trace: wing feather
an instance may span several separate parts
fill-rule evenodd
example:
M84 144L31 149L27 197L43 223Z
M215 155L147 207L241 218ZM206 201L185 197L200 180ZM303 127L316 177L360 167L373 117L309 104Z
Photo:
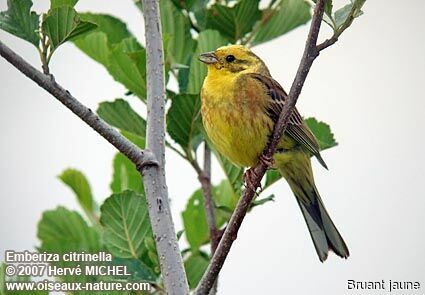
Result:
M289 120L289 124L286 131L289 136L306 148L316 157L323 166L327 169L327 166L320 154L320 147L315 137L306 124L296 108L295 108ZM276 123L287 99L287 94L278 82L271 78L260 74L251 74L251 76L261 82L266 87L268 95L270 99L267 105L267 115Z

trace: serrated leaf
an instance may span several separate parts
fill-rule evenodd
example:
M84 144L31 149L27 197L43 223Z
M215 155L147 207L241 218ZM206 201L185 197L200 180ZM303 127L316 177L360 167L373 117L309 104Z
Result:
M143 194L139 195L131 191L125 191L118 194L114 194L105 201L101 208L101 216L100 220L104 227L104 233L103 237L106 247L114 256L122 258L133 258L138 259L147 251L144 242L144 238L153 236L152 234L147 207L146 200Z
M211 51L216 49L221 46L226 45L228 41L223 37L222 37L218 31L212 30L205 30L200 33L198 37L198 43L197 48L194 55L191 60L189 74L189 79L187 87L187 92L193 94L199 94L202 84L207 73L207 67L199 61L198 57L200 53Z
M185 259L184 264L189 285L190 289L195 289L198 284L208 266L209 262L208 256L199 252L195 252L197 253L192 253L189 257Z
M82 20L94 23L97 25L97 29L93 31L93 33L98 32L104 32L110 44L116 44L120 43L124 39L134 37L130 32L127 27L126 23L115 17L110 15L105 14L83 13L79 13Z
M44 212L41 220L38 225L38 231L37 236L41 242L40 250L41 252L45 251L51 253L66 253L72 251L84 251L88 253L95 253L101 251L102 249L98 232L92 227L88 226L80 214L74 211L71 211L63 207L58 207L56 209Z
M49 12L44 20L43 19L42 28L43 32L48 36L48 41L50 45L52 51L53 51L62 44L67 41L79 35L95 29L97 27L94 23L88 22L81 20L79 15L72 7L68 6L61 6L49 10Z
M167 55L170 64L181 64L186 65L188 64L196 46L196 42L192 38L190 31L191 27L189 19L185 16L181 10L177 9L175 5L169 0L161 0L160 3L161 21L163 34L169 37L166 46Z
M232 7L216 3L208 10L206 18L206 27L212 29L218 30L221 34L229 39L233 43L242 38L246 34L251 31L257 20L261 17L261 13L258 8L259 0L242 0Z
M38 47L40 39L38 31L39 27L39 16L34 12L30 10L33 4L31 0L7 0L8 10L0 12L0 29L1 29L20 38L29 42L37 47Z
M310 5L306 1L300 0L282 0L274 12L270 10L264 10L262 18L259 25L260 27L254 37L251 45L256 45L270 40L280 36L308 22L311 18L310 11Z
M145 50L131 34L124 23L118 19L108 15L86 13L81 15L82 19L90 21L99 25L97 29L74 40L75 45L92 58L102 64L108 71L114 79L122 84L133 94L137 95L140 99L145 100L146 96L146 54Z
M117 99L112 102L104 102L100 103L97 112L100 117L106 122L111 125L121 130L132 133L141 137L145 139L146 129L146 121L141 117L133 110L128 102L122 99Z
M124 39L133 37L131 33L129 32L125 23L118 19L110 15L102 14L82 13L80 16L82 20L94 23L98 26L95 30L81 36L73 41L77 47L93 59L107 67L109 62L108 58L111 53L111 49L112 45L120 43Z
M59 207L54 210L44 212L41 220L38 225L38 231L37 235L41 242L41 245L38 249L39 252L43 252L61 254L73 252L79 253L83 252L88 253L97 253L104 250L99 233L94 227L90 227L77 212L69 210L63 207ZM85 265L93 265L89 262L71 261L60 260L59 262L51 262L51 264L61 268L65 267L74 268L79 265L84 269ZM96 278L92 276L84 276L67 275L60 277L61 281L66 282L85 282L89 281L93 282ZM81 294L89 294L82 292Z
M144 48L140 46L135 38L128 38L122 40L119 44L115 45L108 56L108 63L107 68L109 72L115 80L121 83L129 90L143 100L146 100L146 53Z
M129 282L147 282L156 283L157 277L151 268L144 263L140 260L132 258L131 259L125 258L114 258L110 264L120 266L126 266L127 272L131 275L127 276L116 276L114 277L121 280L125 280Z
M75 169L68 169L62 172L59 177L75 194L77 198L79 203L86 213L87 212L90 216L94 211L95 206L91 190L89 183L87 179L82 172Z
M200 134L199 123L200 125L200 107L201 103L198 95L180 94L173 98L171 106L167 114L167 130L170 136L187 152L191 149L192 143L196 136Z
M78 1L79 0L50 0L51 5L50 7L51 9L56 8L62 6L67 6L74 7Z
M120 153L117 153L113 161L113 178L111 184L111 189L113 193L120 193L126 190L131 190L135 192L140 194L144 194L144 188L141 176L137 170L135 166L127 157Z
M337 145L337 142L335 141L334 134L332 133L329 125L323 122L319 121L314 118L307 118L309 119L305 119L305 122L315 136L320 146L320 149L323 150L333 147Z

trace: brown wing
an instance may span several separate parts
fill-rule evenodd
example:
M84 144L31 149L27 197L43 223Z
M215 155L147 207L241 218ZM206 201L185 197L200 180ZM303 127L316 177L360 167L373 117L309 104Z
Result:
M327 166L320 154L320 147L315 137L306 124L296 108L295 108L290 118L286 133L295 140L310 151L327 170ZM268 92L270 99L267 109L268 116L276 123L283 108L288 95L286 93L278 82L271 78L260 74L253 74L251 76L264 84Z

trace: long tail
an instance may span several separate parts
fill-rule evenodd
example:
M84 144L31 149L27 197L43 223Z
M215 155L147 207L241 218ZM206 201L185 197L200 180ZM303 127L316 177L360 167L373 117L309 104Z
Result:
M343 239L326 210L319 194L315 186L309 156L301 152L299 152L289 161L283 161L278 165L282 174L288 182L297 200L303 214L320 261L324 262L327 259L329 250L331 250L340 257L345 258L349 257L349 251Z

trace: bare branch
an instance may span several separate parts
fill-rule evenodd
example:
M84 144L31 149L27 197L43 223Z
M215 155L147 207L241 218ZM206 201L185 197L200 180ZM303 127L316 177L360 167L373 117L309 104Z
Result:
M213 199L211 179L211 151L209 147L207 141L204 144L204 165L202 173L198 175L199 181L201 182L202 192L203 190L204 208L205 210L207 223L209 228L210 240L211 252L211 256L213 256L215 252L221 237L218 230L216 225L215 208ZM218 278L217 276L215 283L209 293L209 295L213 295L217 293L217 286Z
M127 157L141 170L146 167L152 165L158 165L154 156L149 150L142 150L130 141L124 137L117 131L106 123L96 115L93 111L82 104L66 90L55 81L52 75L46 75L39 71L22 58L0 41L0 55L25 75L47 91L85 122Z
M163 46L160 17L159 5L159 1L155 0L143 0L145 26L147 61L147 148L153 152L158 161L159 165L153 169L147 169L143 170L143 176L148 203L149 214L159 257L162 276L167 294L180 295L188 294L189 290L182 259L179 248L169 204L165 175L165 84L164 63Z
M318 56L319 52L316 47L319 32L324 12L324 8L326 0L318 0L314 12L303 56L300 63L297 73L291 87L288 98L276 124L270 140L263 153L265 158L271 158L281 137L285 131L291 115L308 74L314 60ZM207 294L214 284L233 243L237 236L238 231L255 195L255 190L260 186L261 180L268 168L262 160L257 165L251 168L253 174L252 183L254 190L247 186L234 211L216 251L209 265L194 294L199 295L203 295Z

